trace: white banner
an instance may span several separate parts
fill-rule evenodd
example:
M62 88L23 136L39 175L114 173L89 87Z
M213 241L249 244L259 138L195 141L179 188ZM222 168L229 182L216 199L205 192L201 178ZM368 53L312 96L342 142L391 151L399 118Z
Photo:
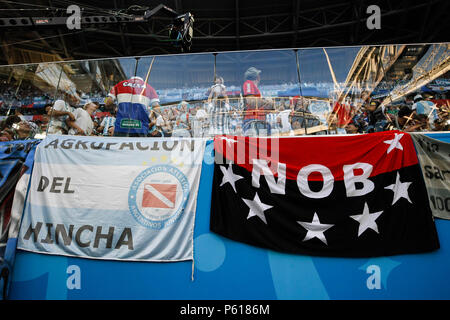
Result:
M18 243L19 249L43 253L102 259L138 261L181 261L193 259L193 233L198 189L205 143L203 139L137 138L62 136L50 135L37 147L33 172Z
M427 188L431 208L434 216L443 219L450 219L450 170L449 166L450 162L450 144L448 143L431 138L423 134L411 134L418 154L419 161Z

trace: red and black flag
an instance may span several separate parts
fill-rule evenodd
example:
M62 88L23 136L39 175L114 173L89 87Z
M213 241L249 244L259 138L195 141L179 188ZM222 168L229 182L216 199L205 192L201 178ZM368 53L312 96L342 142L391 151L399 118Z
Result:
M364 135L268 138L217 136L214 142L216 160L212 193L210 229L216 233L234 240L261 247L283 252L313 255L358 257L381 256L432 251L439 248L439 242L424 183L411 137L397 130Z

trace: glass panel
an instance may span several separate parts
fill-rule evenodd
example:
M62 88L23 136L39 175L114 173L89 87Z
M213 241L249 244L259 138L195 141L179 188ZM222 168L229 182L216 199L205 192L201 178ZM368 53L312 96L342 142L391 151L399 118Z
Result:
M219 134L262 136L293 136L297 135L363 133L395 129L411 132L420 131L448 131L450 127L450 106L449 93L450 85L449 44L431 44L427 45L398 45L253 51L137 57L4 66L0 67L0 140L42 138L47 134L84 134L110 136L212 137Z
M89 60L76 61L42 66L42 73L48 78L48 82L57 88L52 96L52 108L46 111L50 119L47 134L92 135L100 135L109 136L113 135L116 107L113 103L105 106L105 100L114 84L129 77L134 74L136 61L133 57L123 59Z
M0 119L2 122L0 125L0 140L9 140L7 139L21 140L34 138L35 136L39 138L46 129L48 119L45 115L45 108L50 101L55 89L49 81L50 75L46 75L42 73L42 64L31 64L6 67L0 67Z
M301 82L301 95L305 98L296 103L300 109L299 102L303 102L305 111L309 112L316 116L305 123L308 134L320 133L324 133L323 128L330 134L345 133L344 129L346 124L350 119L350 111L354 104L351 96L345 96L338 102L339 97L346 88L346 81L356 55L360 48L356 47L351 47L347 48L331 48L303 49L298 51L300 76Z
M296 58L294 50L271 50L269 51L256 51L221 53L217 54L216 67L216 79L223 79L222 83L216 83L216 87L211 87L212 94L207 105L211 119L209 131L210 135L223 133L227 134L256 136L287 135L292 133L291 112L293 108L290 98L299 87L296 63ZM215 89L222 87L222 91ZM225 91L226 95L220 93Z
M450 85L449 62L450 44L433 44L426 45L388 46L397 48L398 56L392 68L388 69L385 76L376 89L382 107L386 108L392 126L407 132L424 131L448 131L450 127L449 115L450 107L449 94Z
M149 136L182 137L199 137L204 136L202 114L205 113L205 104L208 88L213 81L214 73L214 54L192 54L188 55L162 56L139 58L138 76L144 79L148 78L149 85L153 87L159 100L159 106L153 106L150 115L150 121ZM148 98L152 99L151 94Z

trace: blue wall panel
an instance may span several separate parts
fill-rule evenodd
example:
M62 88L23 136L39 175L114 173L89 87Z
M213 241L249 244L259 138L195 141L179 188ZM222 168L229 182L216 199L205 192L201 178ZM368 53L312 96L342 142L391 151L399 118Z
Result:
M436 219L441 248L431 253L374 258L329 258L284 254L232 241L209 232L210 201L213 170L212 143L208 143L205 154L199 191L194 239L194 281L191 280L192 262L156 263L105 261L38 254L21 251L17 252L10 293L10 299L140 299L189 300L220 299L228 300L303 299L450 299L450 278L447 273L450 262L450 221ZM67 282L69 275L66 270L73 265L78 266L81 274L81 289L68 289ZM450 134L431 134L433 138L450 142Z

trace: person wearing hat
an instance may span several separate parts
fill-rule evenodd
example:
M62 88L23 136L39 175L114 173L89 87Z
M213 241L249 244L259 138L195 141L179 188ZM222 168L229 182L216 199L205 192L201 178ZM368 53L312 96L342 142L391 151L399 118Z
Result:
M244 75L245 81L242 87L242 94L245 100L243 128L244 133L251 127L251 123L256 121L255 128L258 134L260 129L266 129L269 136L270 134L270 125L265 122L266 114L265 110L273 110L273 102L263 99L260 91L258 87L260 80L260 75L261 71L254 67L249 67Z
M423 114L427 116L430 124L434 124L434 121L439 118L438 117L437 109L434 103L429 100L433 97L432 96L427 94L425 99L421 94L418 94L414 96L414 104L412 105L412 109L414 112L415 110L418 115Z

